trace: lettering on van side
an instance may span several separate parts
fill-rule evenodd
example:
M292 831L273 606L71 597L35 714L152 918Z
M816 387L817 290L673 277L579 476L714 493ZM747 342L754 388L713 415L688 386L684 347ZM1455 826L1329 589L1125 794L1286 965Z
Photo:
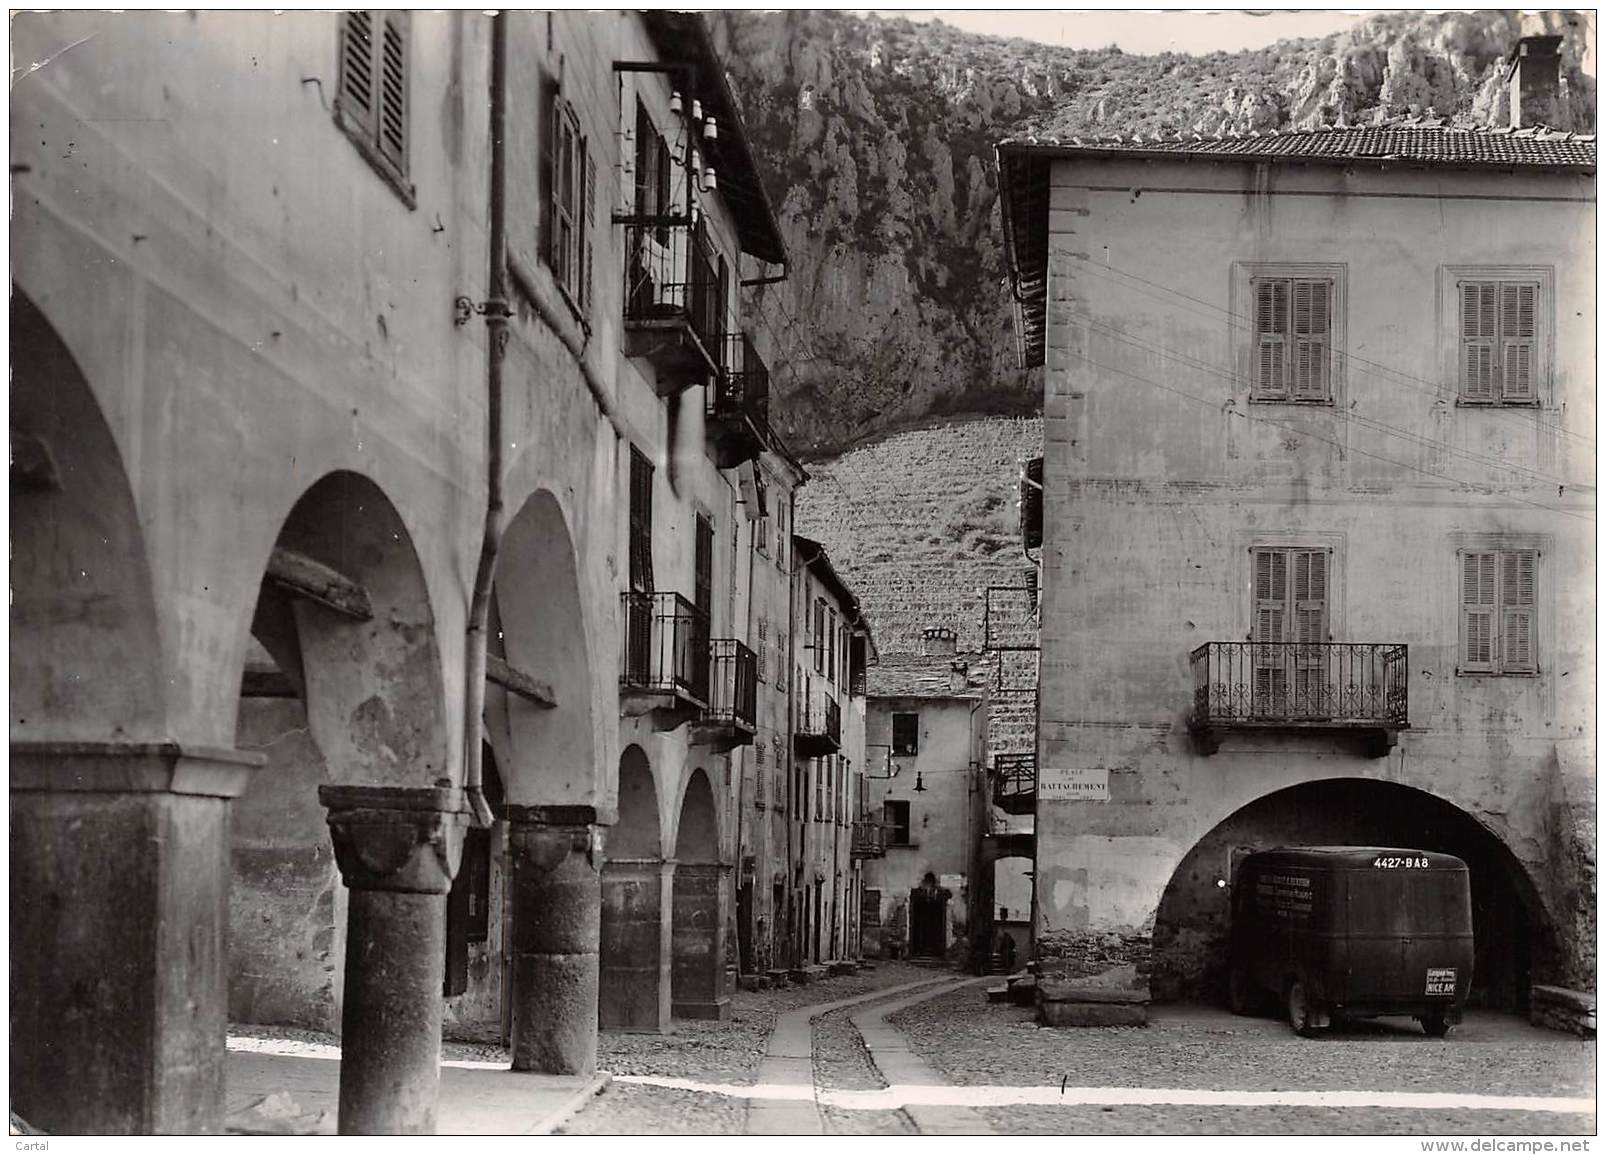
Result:
M1297 921L1308 921L1313 908L1312 881L1309 877L1277 874L1258 877L1255 888L1257 905L1261 911L1281 919Z

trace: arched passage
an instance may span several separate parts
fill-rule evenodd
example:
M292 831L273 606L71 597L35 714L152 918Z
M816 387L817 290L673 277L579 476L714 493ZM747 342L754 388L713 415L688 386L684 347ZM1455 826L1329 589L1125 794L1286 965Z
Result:
M223 958L229 801L242 786L252 760L182 747L169 729L166 693L184 674L166 667L140 513L119 446L90 382L50 321L16 285L11 298L11 638L10 887L12 952L10 982L13 1048L27 1059L12 1065L12 1110L48 1133L207 1133L222 1129L226 986Z
M1553 949L1549 917L1526 869L1493 833L1456 806L1418 789L1374 779L1330 779L1289 787L1256 799L1218 824L1189 851L1172 876L1159 905L1154 932L1151 987L1157 1000L1224 1000L1229 900L1227 887L1236 858L1249 851L1296 845L1366 845L1393 846L1449 853L1466 860L1471 875L1476 955L1471 1002L1508 1011L1525 1008L1532 971Z
M700 768L693 770L683 794L676 829L676 863L673 888L673 952L672 979L673 1013L677 1018L722 1019L729 1016L729 999L725 989L725 936L729 899L725 887L728 868L719 861L720 834L716 802L707 774Z
M600 941L599 1017L603 1029L659 1032L667 1027L670 1015L671 908L670 865L663 860L658 793L646 753L633 743L621 755L618 785L618 822L609 830L602 880L602 915Z

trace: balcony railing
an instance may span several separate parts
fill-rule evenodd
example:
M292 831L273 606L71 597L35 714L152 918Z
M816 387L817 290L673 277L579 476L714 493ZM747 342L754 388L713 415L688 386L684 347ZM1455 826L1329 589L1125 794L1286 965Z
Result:
M625 224L625 322L627 355L646 357L660 369L660 392L676 392L717 375L724 354L719 280L710 248L701 230L679 221Z
M682 595L671 592L640 593L628 592L622 595L625 625L621 688L629 692L672 695L705 708L709 703L710 686L709 633L707 617Z
M757 699L757 660L755 652L737 639L714 639L710 644L710 671L709 700L701 721L706 725L740 734L750 740L756 729Z
M993 782L993 804L1007 813L1017 815L1035 812L1037 781L1037 755L1032 753L1003 753L995 755Z
M840 707L834 697L828 693L824 682L810 679L806 691L799 695L799 713L795 739L796 752L803 757L821 757L840 751Z
M731 468L755 458L762 452L768 427L769 370L746 333L726 334L721 359L723 372L711 379L707 392L706 425L716 464L721 468Z
M1189 726L1206 737L1207 751L1214 748L1221 730L1231 728L1293 729L1351 729L1373 732L1385 748L1392 745L1395 732L1409 725L1407 647L1402 644L1211 642L1200 646L1189 655L1194 683L1194 704Z
M887 830L880 822L867 819L861 819L854 822L851 846L851 856L858 859L883 857L886 851L887 839Z

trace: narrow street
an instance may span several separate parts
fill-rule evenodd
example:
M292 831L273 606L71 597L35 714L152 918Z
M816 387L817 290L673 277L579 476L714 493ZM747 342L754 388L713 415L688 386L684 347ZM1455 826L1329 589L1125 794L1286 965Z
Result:
M1594 1130L1594 1055L1590 1042L1534 1028L1512 1016L1475 1012L1445 1040L1430 1040L1406 1020L1353 1024L1316 1039L1298 1039L1275 1018L1239 1018L1209 1006L1158 1007L1148 1027L1056 1031L1037 1026L1033 1009L986 1003L978 980L908 963L881 962L874 971L803 988L739 993L728 1024L681 1023L667 1036L606 1035L600 1063L615 1074L610 1086L561 1128L568 1134L887 1134L1027 1133L1112 1134L1588 1134Z

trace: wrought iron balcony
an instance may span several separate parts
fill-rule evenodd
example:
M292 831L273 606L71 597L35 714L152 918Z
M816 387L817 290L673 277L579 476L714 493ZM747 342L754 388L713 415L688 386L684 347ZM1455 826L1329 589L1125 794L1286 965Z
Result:
M661 395L670 395L720 375L722 355L722 307L719 282L711 249L702 229L674 219L625 225L625 354L650 360L657 371L656 388Z
M851 857L857 859L878 858L886 856L887 830L880 822L867 819L861 819L854 822L851 846Z
M671 592L639 593L623 593L624 649L620 680L622 700L631 713L646 710L704 709L709 705L710 689L709 632L707 616L682 595Z
M995 755L993 781L993 805L1009 814L1018 815L1035 813L1037 782L1037 755L1032 753L1003 753Z
M840 749L840 707L834 697L828 693L823 680L808 679L805 692L799 695L799 710L794 742L796 753L801 757L821 757L837 753Z
M763 450L769 403L769 370L745 332L726 335L722 359L723 372L711 380L708 392L705 424L716 465L720 468L731 468L757 457Z
M1364 737L1374 757L1395 745L1398 730L1409 727L1407 646L1400 644L1211 642L1198 647L1190 655L1195 697L1189 724L1206 754L1215 752L1225 731L1235 729L1349 731Z
M727 751L738 745L751 745L756 733L757 698L757 658L755 652L737 639L714 639L709 643L710 663L709 696L708 703L696 725L698 741Z

